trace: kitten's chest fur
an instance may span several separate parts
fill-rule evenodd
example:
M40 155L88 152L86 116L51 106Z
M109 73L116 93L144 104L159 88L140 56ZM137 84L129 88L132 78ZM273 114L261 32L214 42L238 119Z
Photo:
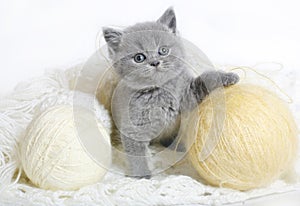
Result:
M123 80L121 85L115 93L112 100L113 104L112 111L114 114L114 120L120 132L131 138L142 141L159 142L163 139L168 138L172 138L176 136L180 128L180 118L182 107L182 103L183 95L190 82L191 77L184 72L163 83L156 81L151 84L143 84L143 82L135 82L134 84Z
M143 88L137 91L132 97L129 104L130 112L130 119L134 125L147 128L149 133L154 135L150 136L152 141L155 141L168 136L168 137L176 135L177 131L179 127L180 103L180 96L164 87L151 86L149 87Z

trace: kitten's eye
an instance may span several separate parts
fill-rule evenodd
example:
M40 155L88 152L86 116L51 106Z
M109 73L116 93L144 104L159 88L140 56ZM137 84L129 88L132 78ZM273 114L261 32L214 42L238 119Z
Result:
M158 52L160 56L161 55L164 56L168 54L169 53L169 49L166 47L160 47Z
M142 63L146 58L146 56L144 54L140 53L136 54L134 57L134 61L137 63Z

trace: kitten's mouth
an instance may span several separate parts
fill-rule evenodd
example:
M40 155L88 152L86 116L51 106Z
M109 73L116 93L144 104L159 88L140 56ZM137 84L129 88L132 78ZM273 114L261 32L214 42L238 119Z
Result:
M166 69L159 67L155 67L157 68L152 68L146 71L145 70L145 74L150 75L152 75L158 72L162 72L166 71Z
M163 67L160 67L156 68L156 71L159 72L163 72L168 70L168 69Z
M163 67L158 67L154 70L157 72L165 72L171 69L169 67L165 67L161 66Z
M157 73L161 73L165 72L169 70L170 69L162 66L157 66L159 67L146 68L143 72L143 76L146 77L150 77L156 74Z

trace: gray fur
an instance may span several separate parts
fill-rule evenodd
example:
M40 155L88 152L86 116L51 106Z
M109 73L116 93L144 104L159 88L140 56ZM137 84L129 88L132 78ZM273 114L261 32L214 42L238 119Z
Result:
M176 18L175 13L172 7L168 9L167 9L163 15L156 21L159 23L165 25L173 32L171 33L176 33Z
M160 142L167 146L176 135L180 126L180 114L193 108L202 101L209 92L221 86L228 86L237 83L239 78L236 74L219 71L215 71L207 72L196 78L193 78L183 61L185 58L185 51L180 39L176 34L176 20L174 10L170 8L155 22L138 23L121 31L109 28L103 28L104 37L108 44L110 58L114 63L114 67L122 78L121 82L116 90L112 100L112 111L115 123L120 132L120 137L129 162L129 176L150 178L151 174L147 162L147 148L151 142ZM134 61L135 55L139 53L145 54L146 58L144 62L138 63ZM160 55L158 51L163 45L169 49L169 54L165 56Z

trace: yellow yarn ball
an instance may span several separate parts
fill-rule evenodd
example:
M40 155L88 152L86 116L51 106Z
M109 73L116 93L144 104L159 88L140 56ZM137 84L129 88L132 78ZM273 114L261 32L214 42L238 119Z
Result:
M63 105L50 108L37 117L29 127L25 136L21 143L20 155L23 169L32 183L41 188L55 190L75 190L87 185L100 181L105 174L111 163L111 149L109 136L105 128L99 122L95 123L95 118L93 113L85 108L77 107L73 107L69 105ZM91 155L89 155L82 144L83 139L92 141L93 138L97 140L100 147L98 152L101 156L95 159L102 159L101 165L96 162ZM85 134L82 139L79 135ZM91 125L95 125L95 128L91 128ZM102 136L97 132L101 131ZM76 118L74 111L76 109Z
M202 178L208 183L215 186L232 188L239 190L247 190L267 186L291 168L296 156L297 148L297 138L298 132L297 127L292 115L284 101L273 93L259 86L247 84L242 84L214 91L204 100L194 112L194 116L190 117L185 130L190 148L189 153L189 157L194 167ZM214 140L209 140L212 136ZM213 123L217 120L217 124ZM223 98L224 101L219 101Z

